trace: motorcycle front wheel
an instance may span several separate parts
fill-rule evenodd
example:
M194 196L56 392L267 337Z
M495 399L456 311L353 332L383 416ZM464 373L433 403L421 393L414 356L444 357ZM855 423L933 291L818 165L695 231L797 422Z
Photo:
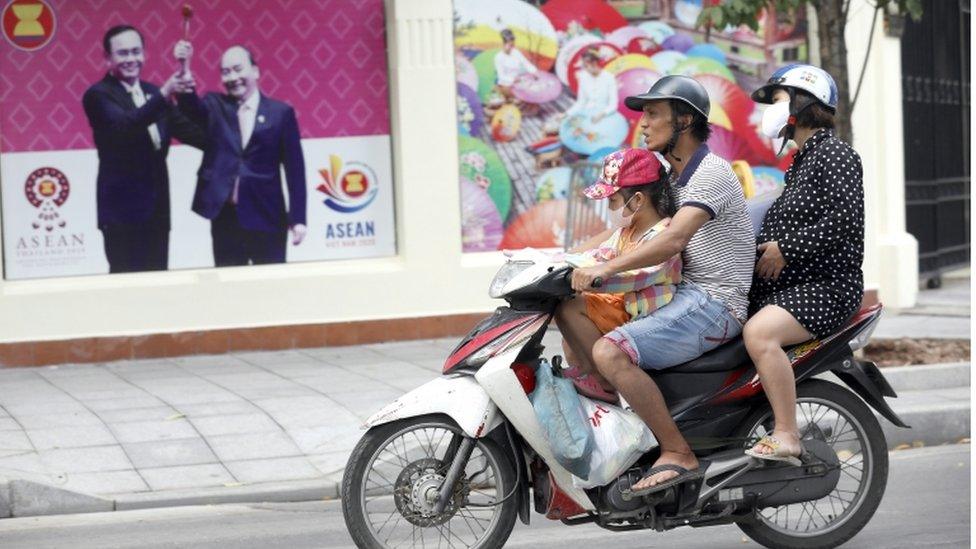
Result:
M518 494L514 493L516 477L511 459L497 443L487 438L478 439L444 511L438 514L434 508L441 485L464 435L454 422L444 416L423 416L377 426L368 431L353 450L344 473L341 500L346 526L357 547L364 549L379 549L401 547L433 547L494 549L502 547L513 530L518 508Z
M828 549L836 547L853 537L867 524L879 505L886 487L888 468L887 444L880 425L868 406L850 391L836 384L820 380L810 380L797 387L797 425L803 439L816 438L830 445L839 457L841 474L836 488L825 497L818 500L756 510L752 520L738 523L741 530L756 542L773 549ZM768 406L746 419L737 435L756 439L773 431L772 414Z

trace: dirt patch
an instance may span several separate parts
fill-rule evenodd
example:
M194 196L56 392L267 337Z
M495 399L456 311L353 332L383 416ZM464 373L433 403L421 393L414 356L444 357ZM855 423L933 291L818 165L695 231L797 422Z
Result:
M863 350L864 358L874 362L880 367L889 366L918 365L970 361L970 340L952 339L923 339L899 338L897 339L877 339L870 342Z

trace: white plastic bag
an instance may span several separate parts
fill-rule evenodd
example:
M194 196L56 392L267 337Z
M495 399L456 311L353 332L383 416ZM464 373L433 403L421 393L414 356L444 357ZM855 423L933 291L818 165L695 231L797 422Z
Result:
M643 421L634 413L604 402L596 401L581 395L580 400L594 436L594 445L590 458L589 477L585 480L578 477L573 478L574 485L580 488L590 488L606 485L621 475L639 458L656 445L656 439Z

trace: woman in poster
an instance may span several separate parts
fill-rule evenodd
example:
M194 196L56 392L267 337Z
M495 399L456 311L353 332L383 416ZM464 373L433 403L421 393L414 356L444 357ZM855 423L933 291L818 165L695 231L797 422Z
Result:
M597 123L605 117L617 111L618 96L616 80L612 74L603 70L599 63L600 58L595 49L586 49L582 56L582 69L577 72L578 86L578 94L575 102L562 116L567 117L582 114L590 114L592 123Z

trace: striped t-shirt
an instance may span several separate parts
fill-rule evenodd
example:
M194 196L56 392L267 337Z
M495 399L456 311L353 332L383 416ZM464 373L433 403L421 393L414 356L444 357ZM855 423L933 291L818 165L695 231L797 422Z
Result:
M748 298L756 256L755 240L742 188L729 163L710 152L704 143L693 155L679 177L669 180L677 209L685 206L700 207L712 217L692 237L682 254L684 279L697 285L712 297L723 302L734 315L744 322L747 318Z

